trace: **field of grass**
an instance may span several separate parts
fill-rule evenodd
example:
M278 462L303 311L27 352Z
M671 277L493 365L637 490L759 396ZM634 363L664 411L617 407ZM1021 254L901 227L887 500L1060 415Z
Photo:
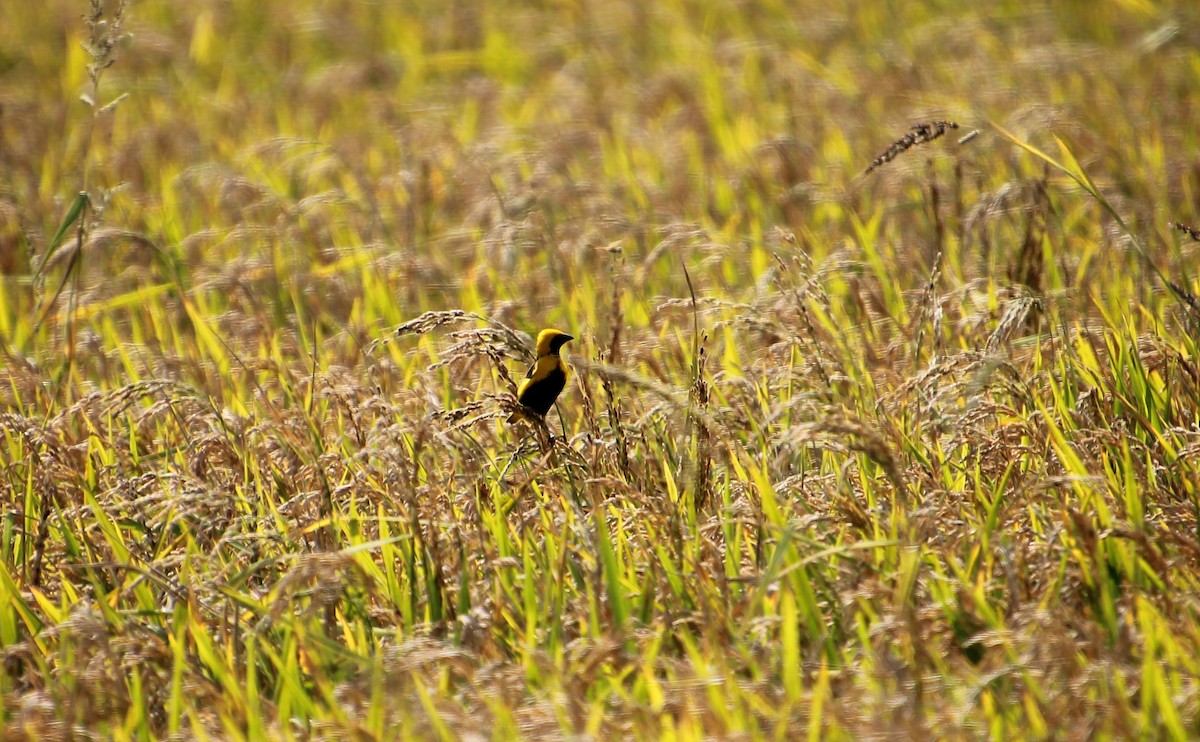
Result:
M0 33L0 731L2 739L650 739L1196 738L1200 733L1200 302L1200 153L1200 6L1191 0L958 1L664 0L175 1L5 3ZM506 423L534 334L549 325L577 336L566 350L576 372L545 426Z

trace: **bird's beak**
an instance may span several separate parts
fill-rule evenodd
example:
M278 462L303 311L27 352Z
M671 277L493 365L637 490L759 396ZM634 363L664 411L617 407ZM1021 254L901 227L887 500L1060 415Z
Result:
M562 335L564 343L565 342L570 341L575 339L574 337L566 334Z

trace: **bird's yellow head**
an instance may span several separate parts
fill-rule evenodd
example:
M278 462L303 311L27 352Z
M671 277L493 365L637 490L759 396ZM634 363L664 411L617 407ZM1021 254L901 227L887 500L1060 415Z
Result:
M557 355L564 344L574 339L571 335L565 333L559 330L547 328L542 330L537 336L536 351L538 357L549 355Z

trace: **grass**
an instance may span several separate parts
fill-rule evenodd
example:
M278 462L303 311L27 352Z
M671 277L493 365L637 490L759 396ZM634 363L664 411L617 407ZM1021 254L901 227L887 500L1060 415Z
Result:
M55 1L9 7L0 30L0 459L4 493L0 540L0 728L5 739L739 738L1190 738L1200 735L1200 402L1195 94L1200 74L1193 3L926 4L779 2L440 3L93 3ZM575 376L544 428L505 425L533 333L547 325L571 331Z

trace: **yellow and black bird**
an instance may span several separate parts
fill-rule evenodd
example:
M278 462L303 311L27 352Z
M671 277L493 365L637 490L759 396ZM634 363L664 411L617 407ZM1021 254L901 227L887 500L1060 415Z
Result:
M536 345L537 357L518 386L517 395L518 400L524 407L540 416L544 416L550 409L565 386L569 373L569 367L560 355L560 351L563 345L575 338L557 329L544 329L538 335Z

